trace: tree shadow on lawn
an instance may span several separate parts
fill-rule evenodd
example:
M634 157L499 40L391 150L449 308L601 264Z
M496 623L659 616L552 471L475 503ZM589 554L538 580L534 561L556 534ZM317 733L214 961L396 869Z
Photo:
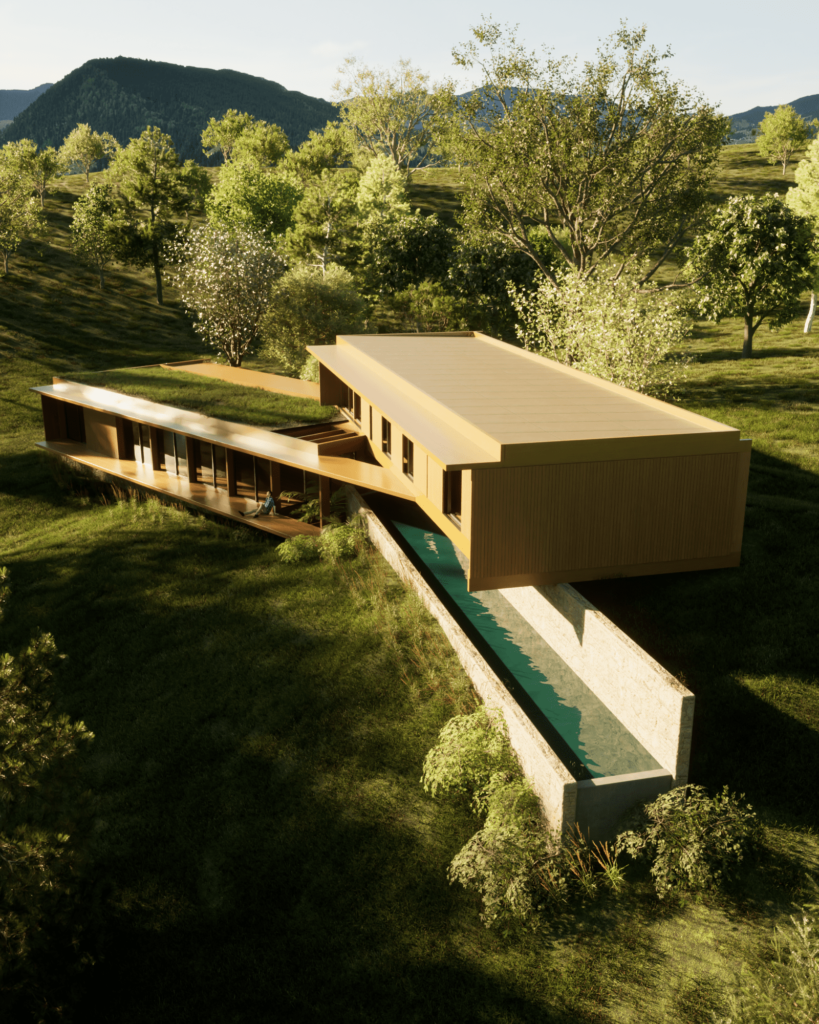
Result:
M97 819L90 853L96 876L107 879L113 894L102 960L89 972L77 1019L114 1021L391 1020L590 1021L599 1020L561 975L543 970L544 946L508 949L508 944L479 927L473 898L446 883L446 865L477 825L464 809L426 798L418 782L421 762L439 726L405 728L415 710L400 679L407 666L400 651L373 632L370 621L348 614L343 583L332 565L280 565L265 546L231 543L224 530L209 524L199 530L170 509L89 509L89 533L77 532L75 544L34 551L14 562L8 622L12 650L26 642L32 623L42 623L68 657L56 680L59 710L84 720L97 736L84 757L84 777L97 796Z
M810 347L807 343L794 347L778 343L774 335L769 337L763 347L756 348L751 361L768 361L785 358L812 359L819 358L819 344ZM738 337L738 345L737 349L718 348L699 349L695 351L697 365L727 362L733 363L738 362L748 364L750 360L743 360L741 354L742 340L741 333ZM694 380L686 380L684 387L686 393L698 391L698 382ZM708 384L702 384L703 389Z

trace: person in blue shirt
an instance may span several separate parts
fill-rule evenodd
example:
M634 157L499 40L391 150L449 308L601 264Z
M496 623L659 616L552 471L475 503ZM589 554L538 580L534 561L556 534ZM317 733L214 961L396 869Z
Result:
M268 491L264 501L259 504L258 508L251 512L241 514L247 518L255 518L261 515L277 515L275 504L275 499L271 491Z

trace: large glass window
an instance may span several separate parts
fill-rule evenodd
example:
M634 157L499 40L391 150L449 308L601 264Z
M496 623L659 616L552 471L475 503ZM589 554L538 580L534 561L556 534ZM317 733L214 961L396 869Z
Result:
M391 457L392 450L391 439L391 423L386 418L382 418L382 452Z

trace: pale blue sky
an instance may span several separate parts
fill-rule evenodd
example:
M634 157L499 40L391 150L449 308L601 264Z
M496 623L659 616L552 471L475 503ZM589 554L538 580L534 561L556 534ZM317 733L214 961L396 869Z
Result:
M714 0L692 0L678 4L625 0L618 5L602 0L563 0L559 3L530 0L516 0L476 7L461 0L415 0L411 3L325 0L290 1L226 0L179 3L167 0L140 0L135 4L98 0L38 0L2 0L3 54L0 64L0 88L31 88L46 81L55 82L90 58L121 55L212 68L230 68L276 81L287 87L329 99L336 69L344 56L355 55L366 63L388 66L403 56L435 77L452 76L451 49L468 38L470 29L485 13L519 26L519 35L532 49L550 45L557 53L592 58L599 39L614 30L622 17L634 26L646 22L650 39L660 50L669 44L675 54L669 65L673 77L697 88L729 114L757 105L778 104L819 92L819 57L816 44L819 16L816 0L793 0L785 6L751 0L743 4Z

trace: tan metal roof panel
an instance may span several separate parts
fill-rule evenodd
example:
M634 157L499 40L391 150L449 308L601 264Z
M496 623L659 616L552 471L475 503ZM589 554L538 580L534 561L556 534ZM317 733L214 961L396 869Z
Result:
M674 453L737 449L740 431L486 337L382 336L341 336L335 349L318 346L310 350L334 372L343 367L351 376L344 381L388 412L412 404L414 418L435 417L457 437L459 433L488 450L517 450L515 461L522 457L519 446L552 446L554 461L566 461L556 449L565 443L576 449L577 441L607 442L605 458L617 457L615 441L622 438L624 451L636 458L641 452L639 439L647 441L645 455L657 453L657 443L679 434ZM380 382L380 401L370 397L368 387L376 380ZM551 461L547 454L538 455L538 460ZM394 413L397 422L402 423L399 413ZM593 443L587 457L593 457Z

